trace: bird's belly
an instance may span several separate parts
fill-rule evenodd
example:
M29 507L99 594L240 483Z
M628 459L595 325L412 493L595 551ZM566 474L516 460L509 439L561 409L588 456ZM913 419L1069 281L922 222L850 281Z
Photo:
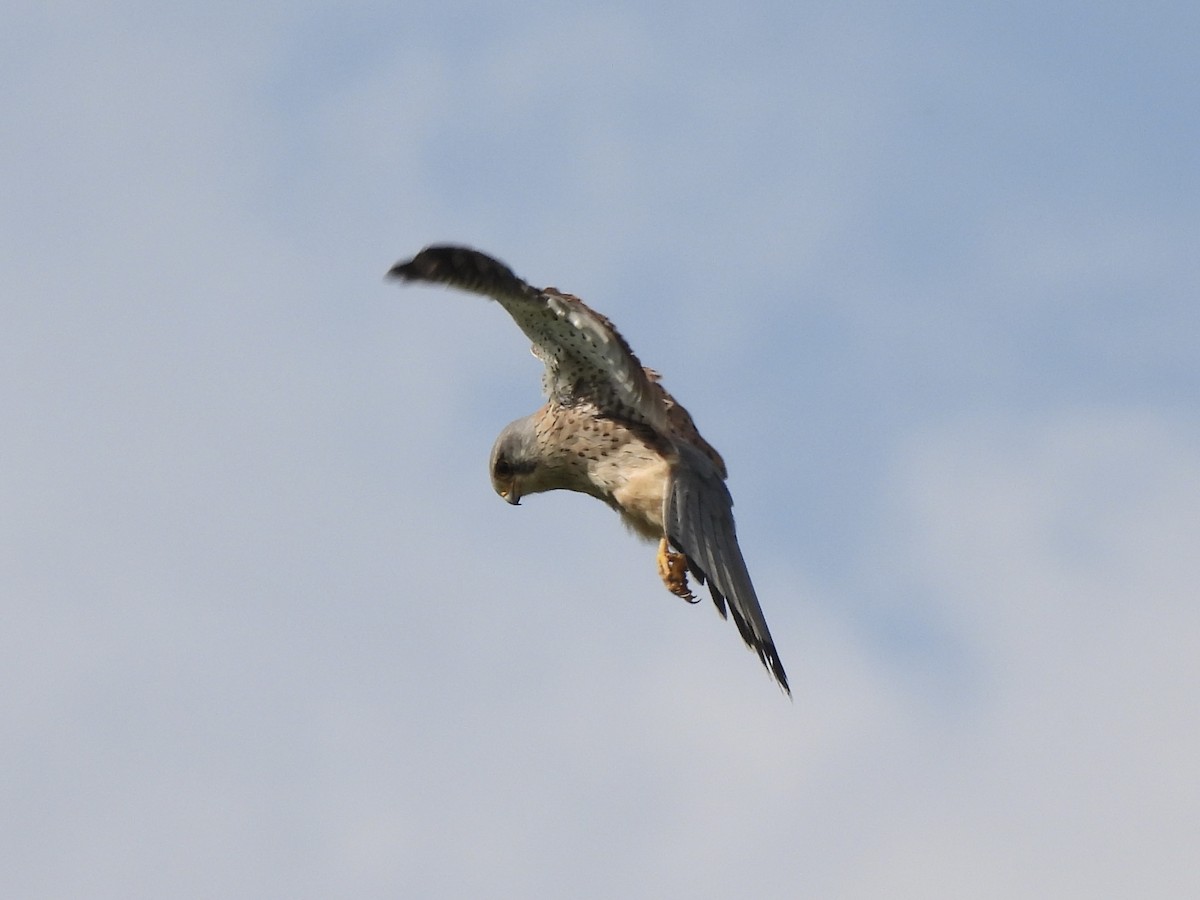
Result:
M611 496L625 523L636 533L650 540L657 540L664 535L663 515L667 487L670 475L670 466L662 457L655 455L640 459L632 460L626 459L620 467L618 476L612 479Z

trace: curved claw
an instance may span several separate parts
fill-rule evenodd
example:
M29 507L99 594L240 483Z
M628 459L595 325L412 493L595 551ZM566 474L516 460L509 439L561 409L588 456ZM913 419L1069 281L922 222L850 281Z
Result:
M663 583L670 592L691 604L699 603L699 599L694 596L690 590L687 577L687 559L683 554L671 551L665 536L660 542L657 558L658 570Z

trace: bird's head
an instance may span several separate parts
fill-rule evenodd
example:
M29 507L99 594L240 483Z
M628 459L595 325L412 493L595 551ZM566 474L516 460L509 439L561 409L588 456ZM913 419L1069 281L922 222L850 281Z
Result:
M489 467L493 487L499 496L512 505L518 505L522 496L546 489L537 484L536 473L538 469L537 437L534 422L534 416L530 416L511 423L502 430L492 449Z

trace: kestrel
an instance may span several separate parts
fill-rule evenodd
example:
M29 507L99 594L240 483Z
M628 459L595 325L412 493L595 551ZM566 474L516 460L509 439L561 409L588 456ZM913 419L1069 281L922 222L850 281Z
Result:
M787 677L776 650L737 541L725 463L715 449L700 435L687 411L662 387L656 372L643 366L611 323L577 297L552 288L533 288L500 262L478 251L458 246L432 246L390 269L387 275L405 281L439 283L492 298L503 307L532 342L532 352L545 366L542 382L548 402L534 413L504 427L491 451L490 472L494 489L506 502L517 506L523 496L558 489L587 493L613 507L633 532L658 544L658 572L669 591L691 603L698 602L688 587L688 574L707 586L718 612L725 618L727 606L741 635L785 692L790 695Z

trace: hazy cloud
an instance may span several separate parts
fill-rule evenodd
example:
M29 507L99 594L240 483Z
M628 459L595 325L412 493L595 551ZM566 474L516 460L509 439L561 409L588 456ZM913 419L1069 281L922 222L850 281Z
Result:
M36 6L6 10L0 30L2 371L0 714L0 887L16 897L245 896L1187 896L1194 893L1200 735L1194 700L1200 432L1195 413L1196 141L1193 7L950 9L810 9L780 5L578 9L550 2L515 13L467 3L384 8L368 4L246 7ZM484 464L495 432L537 405L538 366L501 310L476 298L382 283L388 265L433 240L463 240L500 255L527 278L579 293L611 317L730 460L741 538L797 696L788 704L709 606L687 607L662 592L647 548L588 498L547 496L510 510L490 493Z

